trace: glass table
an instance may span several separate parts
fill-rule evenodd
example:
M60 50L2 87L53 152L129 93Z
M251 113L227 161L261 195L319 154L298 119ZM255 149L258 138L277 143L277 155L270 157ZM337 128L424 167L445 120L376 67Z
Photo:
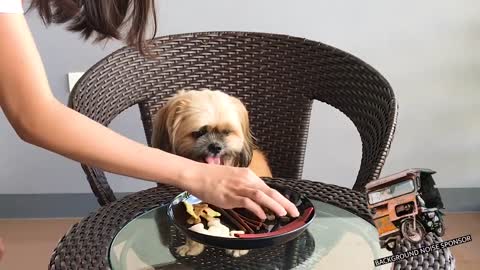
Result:
M224 249L208 247L199 255L182 257L176 253L176 248L185 243L185 238L170 222L166 214L166 206L177 195L182 192L175 187L163 185L135 193L102 207L72 226L57 245L50 258L49 270L104 269L111 270L184 269L259 269L263 270L278 269L393 269L397 270L428 269L450 270L455 268L454 260L448 248L434 251L375 268L373 260L391 255L388 251L379 248L377 233L367 208L365 194L343 187L312 181L298 179L264 178L267 183L287 186L305 194L314 202L316 210L316 218L302 235L288 243L274 247L250 250L247 255L237 258L227 254ZM441 237L427 236L424 242L412 246L408 241L398 243L394 252L403 252L442 241Z
M181 240L176 244L181 245L184 239L180 232L176 230L166 215L166 206L161 206L151 210L131 221L117 234L110 248L109 257L112 270L196 269L230 269L390 269L392 265L385 265L376 268L372 265L374 259L388 256L392 254L379 247L377 231L375 227L363 219L347 211L332 205L318 201L313 201L316 209L316 217L307 230L297 239L278 247L274 247L250 250L248 254L238 258L226 254L221 248L207 247L202 254L188 258L182 257L176 253L175 241L171 241L172 234L176 234ZM272 258L268 259L268 254L273 254Z

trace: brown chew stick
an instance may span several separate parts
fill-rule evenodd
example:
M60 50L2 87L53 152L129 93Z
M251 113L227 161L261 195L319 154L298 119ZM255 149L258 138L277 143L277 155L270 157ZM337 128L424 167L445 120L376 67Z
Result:
M260 230L260 226L257 225L250 222L246 220L243 220L245 223L246 224L251 227L254 231L256 231Z
M255 230L257 231L261 229L262 228L267 229L268 227L265 223L253 220L245 217L240 214L241 213L236 212L241 219L247 224Z
M265 223L261 221L256 220L249 218L234 210L232 211L235 211L244 221L254 224L258 227L259 226L264 227Z
M224 209L212 206L211 207L211 208L218 212L223 216L229 220L231 222L237 227L237 229L247 232L247 228L244 226L226 211ZM253 230L250 229L251 232L253 233Z
M246 229L246 232L250 233L254 233L254 230L238 215L235 211L231 210L226 210L226 212L227 212Z

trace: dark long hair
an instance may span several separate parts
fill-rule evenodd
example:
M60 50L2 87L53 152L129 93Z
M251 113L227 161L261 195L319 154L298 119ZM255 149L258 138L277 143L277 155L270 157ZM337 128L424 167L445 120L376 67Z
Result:
M79 32L86 39L95 36L95 41L100 41L112 38L124 41L128 45L136 47L143 53L145 48L145 34L150 16L153 15L154 31L152 37L154 37L157 30L155 8L154 0L32 0L29 10L37 9L40 16L45 24L58 23L68 23L67 30L75 32ZM127 31L122 35L124 29Z

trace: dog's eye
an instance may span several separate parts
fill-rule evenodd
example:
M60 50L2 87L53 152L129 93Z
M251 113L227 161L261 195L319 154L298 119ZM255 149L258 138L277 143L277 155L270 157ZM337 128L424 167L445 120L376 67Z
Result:
M231 132L231 130L224 130L223 129L222 134L227 135L229 135Z
M192 136L195 138L197 138L197 139L206 134L207 130L202 128L203 129L201 129L197 131L192 132Z

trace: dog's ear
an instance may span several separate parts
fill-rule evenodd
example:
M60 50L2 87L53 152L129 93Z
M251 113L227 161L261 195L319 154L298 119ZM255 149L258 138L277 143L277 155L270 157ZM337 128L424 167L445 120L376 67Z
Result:
M246 143L244 143L241 153L240 153L237 166L242 167L248 167L250 164L252 159L253 153L253 151L252 146Z
M251 162L253 154L253 150L257 148L256 147L254 142L255 138L253 136L251 131L250 126L248 111L240 100L236 98L232 97L237 110L240 116L241 122L242 132L244 137L244 141L241 153L240 154L237 166L244 167L248 167Z
M167 105L164 105L155 115L152 121L152 129L151 146L160 149L167 152L171 152L171 142L168 130L168 126L167 122L168 116L168 112Z
M165 105L157 112L153 120L152 129L153 127L152 134L151 143L153 147L158 148L167 152L175 154L175 148L176 132L179 125L179 115L184 109L188 104L187 99L184 94L187 93L183 90L179 90L177 94L169 98Z

